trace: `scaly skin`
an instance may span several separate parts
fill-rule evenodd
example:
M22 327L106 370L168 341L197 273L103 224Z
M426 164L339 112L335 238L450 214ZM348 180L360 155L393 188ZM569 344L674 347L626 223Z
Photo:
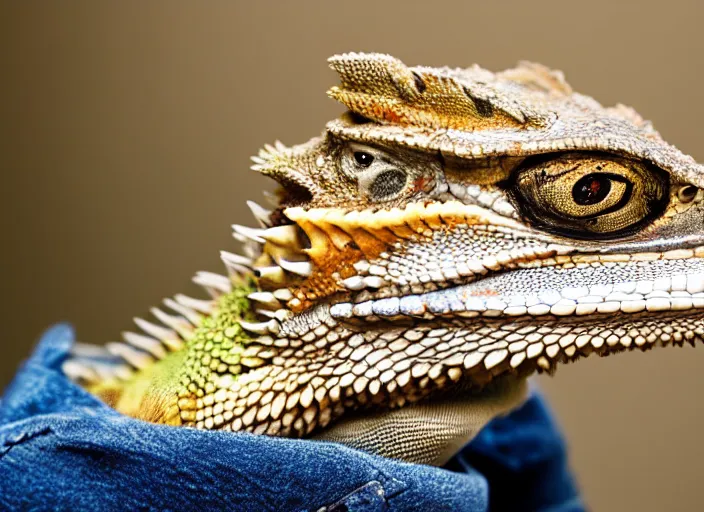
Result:
M389 411L420 402L430 404L458 395L480 402L487 385L522 381L534 371L553 371L557 364L585 356L701 340L704 335L704 168L663 141L651 125L626 106L604 108L591 98L573 93L561 74L531 63L496 74L481 69L411 68L386 55L347 54L330 59L342 82L328 93L351 110L329 123L323 135L297 147L267 146L255 159L254 168L281 184L273 212L251 204L261 229L235 226L235 237L244 243L245 256L222 253L230 277L201 273L194 278L214 297L207 302L180 296L166 303L179 317L152 310L164 327L138 320L146 335L126 334L126 343L106 346L121 362L108 366L81 354L66 364L66 371L123 413L151 421L196 427L299 437L325 431L361 411Z

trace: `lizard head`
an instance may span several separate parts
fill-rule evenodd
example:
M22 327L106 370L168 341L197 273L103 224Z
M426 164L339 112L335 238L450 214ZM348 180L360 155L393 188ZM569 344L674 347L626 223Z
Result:
M268 146L255 158L254 168L280 183L275 211L252 206L263 227L257 230L235 226L236 237L249 243L260 290L253 295L265 322L244 325L260 337L270 357L258 371L268 375L279 366L303 412L278 427L306 434L352 409L373 407L393 409L455 387L481 387L505 375L524 376L595 352L602 355L629 349L693 342L704 336L704 217L704 169L661 139L651 125L626 106L604 108L593 99L573 92L560 74L530 63L496 74L475 67L467 69L410 68L386 54L346 54L329 60L342 82L328 93L350 109L344 116L329 123L323 135L297 147Z
M65 373L124 414L159 423L294 437L315 436L408 461L441 464L493 417L517 406L524 397L527 376L594 353L599 355L703 340L704 328L704 167L665 142L647 121L625 105L606 108L589 97L573 92L560 73L528 62L496 74L482 69L412 68L385 54L346 54L329 60L342 82L328 94L348 107L348 112L327 124L324 134L298 146L268 145L254 158L253 168L279 183L272 211L249 202L260 228L233 226L245 254L221 253L230 276L199 272L193 280L207 289L212 301L178 295L163 302L176 316L152 307L158 325L136 317L135 322L144 334L125 332L124 343L108 343L104 350L76 345L62 367Z

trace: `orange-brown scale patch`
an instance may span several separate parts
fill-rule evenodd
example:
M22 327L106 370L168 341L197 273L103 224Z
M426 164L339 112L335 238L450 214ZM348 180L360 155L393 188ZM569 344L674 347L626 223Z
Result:
M319 250L320 248L306 250L314 264L314 272L296 288L292 289L292 293L300 300L301 304L293 308L294 312L298 312L310 307L315 300L348 291L339 284L341 280L358 274L352 265L363 259L371 260L377 258L379 254L389 249L389 244L398 240L392 233L387 232L387 241L382 240L361 229L355 231L354 237L340 250L327 238L325 250Z
M482 209L457 202L443 203L416 202L407 205L402 209L349 212L334 208L305 210L297 208L287 210L287 216L301 227L311 242L310 248L303 250L313 264L314 272L292 291L300 303L295 305L296 312L309 307L315 300L348 291L339 283L344 279L356 275L353 264L363 259L373 261L400 241L429 237L433 231L455 229L457 225L488 224L493 220L485 215ZM497 216L487 211L486 215Z

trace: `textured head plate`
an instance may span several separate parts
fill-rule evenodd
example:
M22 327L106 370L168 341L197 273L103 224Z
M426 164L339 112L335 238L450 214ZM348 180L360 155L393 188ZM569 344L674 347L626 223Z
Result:
M601 150L647 160L679 177L700 187L704 186L704 168L692 159L664 141L651 125L630 108L622 105L606 109L592 98L573 92L560 73L536 64L522 63L516 68L494 74L477 66L465 69L409 67L389 55L351 53L330 58L331 67L340 74L341 85L330 90L329 95L345 104L356 116L344 116L327 124L327 131L344 139L362 142L400 145L468 159L496 156L522 156L557 151L580 150Z

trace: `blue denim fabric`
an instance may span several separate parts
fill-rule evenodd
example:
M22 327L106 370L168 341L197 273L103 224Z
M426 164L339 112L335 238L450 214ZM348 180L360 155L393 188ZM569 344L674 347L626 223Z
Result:
M5 510L204 510L257 511L261 510L314 511L326 507L327 512L537 510L560 512L583 510L566 464L564 445L540 398L536 394L519 410L493 422L449 463L446 469L402 463L356 451L338 444L176 428L149 424L120 415L68 381L58 370L73 341L72 328L61 324L48 331L7 390L0 406L0 509Z

